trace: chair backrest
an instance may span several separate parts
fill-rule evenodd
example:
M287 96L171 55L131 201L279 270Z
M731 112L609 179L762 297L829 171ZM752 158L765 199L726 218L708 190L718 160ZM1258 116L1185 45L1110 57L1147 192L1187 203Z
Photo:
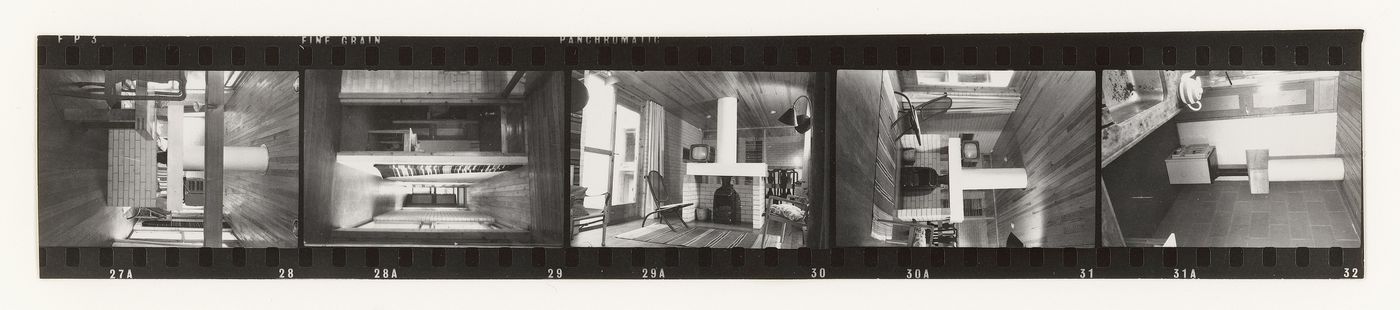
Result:
M664 177L657 171L654 170L649 172L645 178L651 195L654 201L659 205L665 204L668 200Z

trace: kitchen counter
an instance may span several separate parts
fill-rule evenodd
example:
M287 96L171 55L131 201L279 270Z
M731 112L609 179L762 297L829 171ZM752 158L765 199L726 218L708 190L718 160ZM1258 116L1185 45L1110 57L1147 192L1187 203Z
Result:
M1114 160L1147 136L1169 121L1182 111L1178 93L1180 75L1182 71L1166 71L1166 87L1164 101L1138 113L1126 120L1100 129L1101 139L1101 158L1100 167L1106 167Z

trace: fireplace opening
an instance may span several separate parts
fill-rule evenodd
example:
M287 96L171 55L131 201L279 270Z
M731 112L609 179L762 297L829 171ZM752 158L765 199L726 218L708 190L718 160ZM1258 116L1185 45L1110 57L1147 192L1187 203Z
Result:
M723 176L720 177L722 184L713 194L713 214L711 218L712 222L720 224L736 224L740 222L740 218L741 202L739 194L734 188L732 182L732 177Z

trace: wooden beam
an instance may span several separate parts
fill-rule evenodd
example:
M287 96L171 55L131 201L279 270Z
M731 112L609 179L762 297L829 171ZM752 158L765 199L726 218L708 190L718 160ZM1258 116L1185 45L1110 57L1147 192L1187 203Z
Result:
M206 84L211 86L206 92L205 132L204 151L206 192L205 196L203 234L205 247L216 248L222 247L223 241L222 233L223 227L223 196L224 182L223 178L224 150L224 108L225 100L223 88L223 71L207 71L206 76Z
M513 90L523 77L527 71L516 71L511 78L507 84L504 89L499 95L500 98L508 98L511 94Z

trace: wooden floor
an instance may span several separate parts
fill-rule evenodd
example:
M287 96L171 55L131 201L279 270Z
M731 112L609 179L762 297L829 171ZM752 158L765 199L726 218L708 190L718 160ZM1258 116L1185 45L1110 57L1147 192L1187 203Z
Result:
M37 115L38 129L38 213L39 242L41 246L110 246L115 239L123 237L132 224L121 215L119 208L107 207L105 202L108 140L106 129L86 128L75 123L63 121L62 108L105 106L101 101L54 95L49 93L58 85L77 81L98 82L103 80L102 71L56 70L40 70Z

